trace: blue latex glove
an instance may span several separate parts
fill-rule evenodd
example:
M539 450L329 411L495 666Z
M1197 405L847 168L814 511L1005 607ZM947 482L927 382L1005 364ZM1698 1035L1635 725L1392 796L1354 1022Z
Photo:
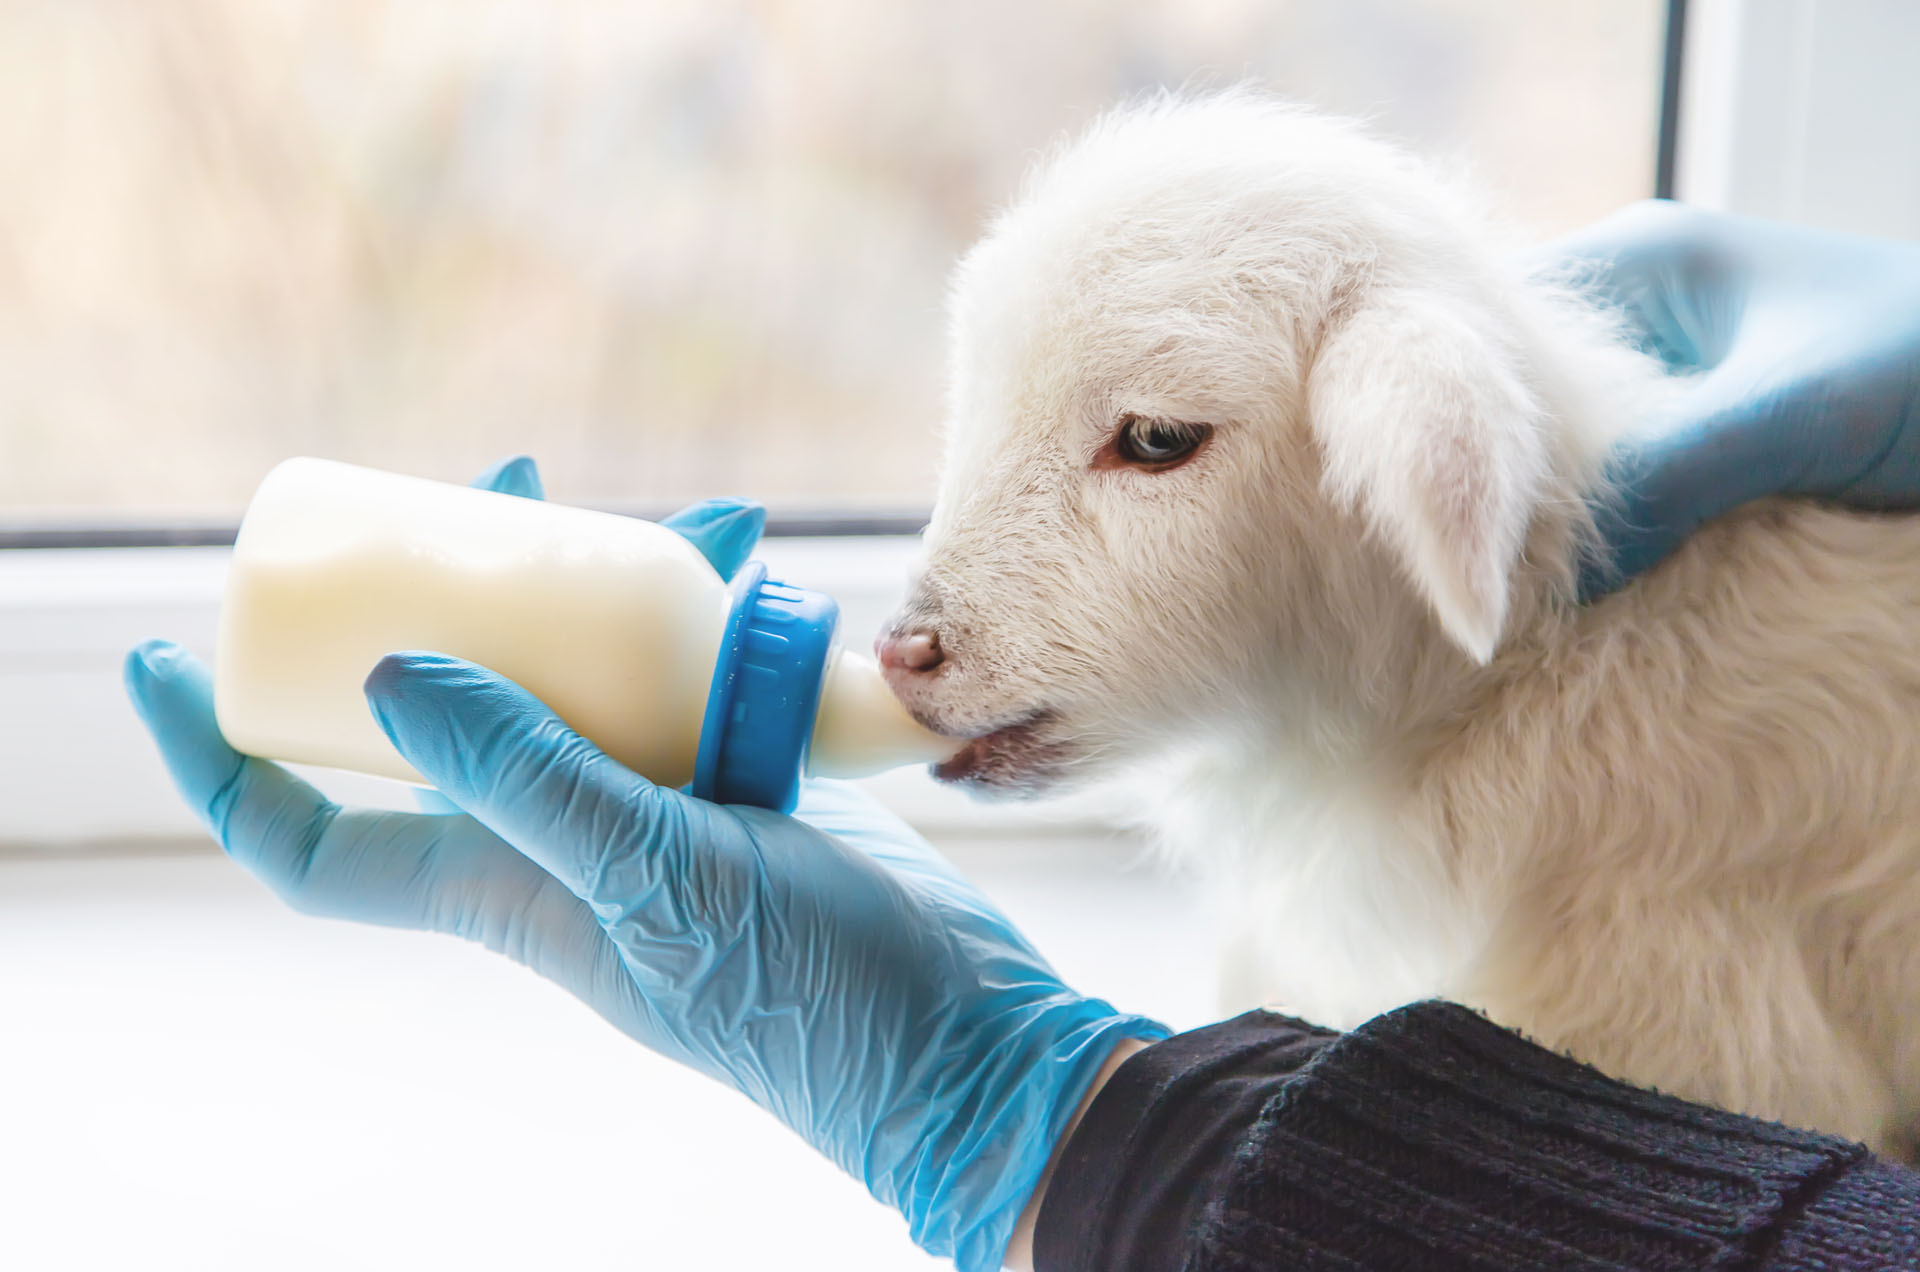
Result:
M1657 435L1617 458L1625 501L1602 516L1602 535L1613 551L1614 571L1584 580L1593 596L1663 561L1698 525L1753 499L1777 493L1824 497L1869 510L1920 507L1920 245L1821 232L1654 201L1636 205L1552 246L1554 257L1591 263L1590 280L1601 294L1621 306L1648 346L1676 371L1699 373Z
M1010 923L912 831L847 784L808 782L795 816L708 804L645 782L578 736L523 690L472 664L425 652L389 656L368 679L369 704L399 751L465 812L439 815L344 809L275 764L234 753L217 732L207 670L178 647L153 641L129 656L127 686L183 794L232 856L299 910L463 936L515 958L576 994L629 1036L742 1090L905 1215L916 1242L974 1272L995 1268L1061 1132L1102 1063L1121 1039L1165 1037L1164 1027L1071 992ZM719 533L731 552L739 532Z

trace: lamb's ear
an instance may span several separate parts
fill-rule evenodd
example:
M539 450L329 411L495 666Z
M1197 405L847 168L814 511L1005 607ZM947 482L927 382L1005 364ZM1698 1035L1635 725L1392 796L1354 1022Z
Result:
M1397 553L1451 639L1481 664L1492 659L1509 606L1509 581L1544 481L1546 460L1535 400L1512 371L1511 358L1465 319L1431 298L1404 294L1371 297L1328 334L1308 376L1308 402L1331 493L1361 514Z

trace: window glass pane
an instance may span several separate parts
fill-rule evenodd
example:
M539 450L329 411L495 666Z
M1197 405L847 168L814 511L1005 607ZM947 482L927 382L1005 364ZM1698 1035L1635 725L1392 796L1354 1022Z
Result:
M1037 150L1117 99L1156 86L1254 79L1334 110L1363 113L1425 151L1466 158L1521 219L1547 232L1584 222L1651 190L1662 15L1661 0L1133 0L1099 3L661 0L0 0L0 517L229 513L277 458L306 452L450 476L521 449L538 454L561 498L669 500L734 490L776 503L911 506L929 499L941 394L944 273Z

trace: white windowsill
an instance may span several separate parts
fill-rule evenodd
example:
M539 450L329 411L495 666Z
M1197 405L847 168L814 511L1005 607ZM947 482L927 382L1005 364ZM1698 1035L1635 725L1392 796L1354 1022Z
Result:
M176 796L120 685L121 663L127 650L149 637L168 637L210 658L228 550L219 548L0 551L0 851L63 851L90 846L136 847L204 842L204 834ZM1088 799L1029 804L986 804L936 784L920 770L903 770L872 780L874 793L911 822L961 855L1019 850L1019 842L1043 836L1051 852L1102 857L1139 851ZM846 640L862 641L877 628L902 591L916 542L910 538L770 539L758 554L775 574L827 591L841 602ZM411 807L407 791L395 784L344 773L314 775L331 794L358 802Z
M504 958L448 937L301 916L210 848L192 855L0 857L0 1080L0 1268L55 1272L306 1272L629 1268L833 1272L932 1272L945 1265L912 1249L902 1220L740 1095L635 1045L562 991ZM1052 846L968 864L968 871L1075 988L1186 1029L1213 1018L1212 936L1193 890L1143 871L1057 860Z

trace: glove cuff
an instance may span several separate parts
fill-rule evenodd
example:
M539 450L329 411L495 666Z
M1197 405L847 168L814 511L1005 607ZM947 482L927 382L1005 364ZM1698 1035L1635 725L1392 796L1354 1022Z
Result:
M1123 1040L1160 1041L1172 1033L1164 1025L1145 1017L1120 1013L1104 1000L1075 998L1033 1003L1013 1010L1013 1028L1000 1034L990 1047L969 1053L970 1071L943 1075L937 1109L931 1109L917 1152L891 1180L868 1179L870 1191L904 1212L914 1242L936 1256L952 1258L960 1272L998 1272L1015 1229L1069 1123L1098 1072ZM904 1182L898 1191L884 1185Z

